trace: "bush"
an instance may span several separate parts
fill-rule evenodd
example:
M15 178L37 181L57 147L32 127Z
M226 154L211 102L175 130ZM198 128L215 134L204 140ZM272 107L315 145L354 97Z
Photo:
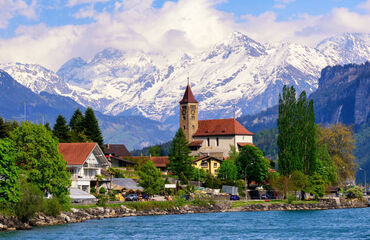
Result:
M37 212L42 209L41 208L43 200L43 194L39 188L35 185L30 183L24 183L20 185L22 186L21 190L21 197L15 207L15 213L19 220L23 222L28 222L30 218L32 218L36 212Z
M295 194L288 194L287 199L289 204L294 203L292 202L297 200L297 199Z
M108 199L109 197L105 195L99 195L98 198L97 206L104 207L105 207L108 201Z
M102 187L99 189L99 193L104 195L106 192L106 191L105 187Z
M90 189L90 193L92 194L96 194L96 189L97 188L93 187Z
M43 201L43 203L42 212L49 216L57 217L61 212L62 210L62 206L57 198L50 198L52 199L47 199Z
M353 199L354 198L363 198L363 194L361 188L358 186L354 186L352 187L348 189L347 188L346 194L347 192L347 198Z

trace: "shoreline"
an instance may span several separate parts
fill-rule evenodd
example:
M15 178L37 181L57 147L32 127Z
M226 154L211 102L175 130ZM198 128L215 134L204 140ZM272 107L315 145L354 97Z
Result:
M20 222L16 217L11 217L7 218L0 215L0 231L31 230L33 227L58 225L72 223L80 223L88 220L108 218L117 218L135 216L173 215L185 214L204 213L231 212L279 211L291 211L314 210L342 209L351 208L366 208L368 204L361 200L345 201L340 201L339 203L334 199L325 199L315 203L299 203L295 204L273 203L263 203L247 204L243 206L233 207L231 201L218 202L214 204L208 204L205 206L197 206L189 204L180 207L176 207L169 209L161 209L155 208L148 210L138 211L135 209L129 208L124 205L117 207L96 207L85 209L79 209L73 208L68 212L62 212L58 217L47 216L44 214L38 214L27 223Z

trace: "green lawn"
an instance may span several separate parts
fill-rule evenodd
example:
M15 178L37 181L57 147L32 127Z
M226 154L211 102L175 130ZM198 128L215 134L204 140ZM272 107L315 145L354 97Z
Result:
M246 206L254 204L288 204L288 201L286 200L271 200L268 202L267 202L263 200L253 200L251 201L235 201L232 203L232 207L234 208L237 207ZM312 201L308 201L296 200L298 201L293 201L292 204L305 204L314 203L318 203L318 201L310 200Z

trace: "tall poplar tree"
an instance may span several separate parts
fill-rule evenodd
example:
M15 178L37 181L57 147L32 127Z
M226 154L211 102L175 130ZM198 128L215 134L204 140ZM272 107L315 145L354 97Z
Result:
M180 127L179 129L172 140L169 150L169 158L170 162L169 166L170 170L178 176L180 176L182 172L188 179L190 178L192 174L192 170L191 159L189 155L190 153L190 149L189 149L187 140L183 131Z
M62 115L58 115L57 120L56 118L56 123L53 128L53 135L59 139L59 142L65 143L70 142L71 138L70 131L65 119Z
M278 126L279 134L278 138L279 160L278 159L280 173L286 176L297 170L305 174L310 175L314 173L317 167L316 160L316 129L313 105L313 99L308 103L305 91L301 93L296 101L296 92L294 87L283 86L283 96L279 95L279 111Z
M85 114L83 125L85 129L85 135L94 142L98 143L98 144L103 150L103 139L101 131L98 124L98 121L95 115L93 110L90 107L86 109Z

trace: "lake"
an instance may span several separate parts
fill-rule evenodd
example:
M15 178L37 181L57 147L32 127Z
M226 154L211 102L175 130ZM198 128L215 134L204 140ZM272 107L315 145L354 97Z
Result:
M370 239L370 208L356 209L319 210L313 211L281 211L214 213L200 214L176 215L148 216L93 220L80 223L46 227L37 227L30 231L21 231L0 233L0 239L51 239L55 240L64 239L147 239L259 239Z

